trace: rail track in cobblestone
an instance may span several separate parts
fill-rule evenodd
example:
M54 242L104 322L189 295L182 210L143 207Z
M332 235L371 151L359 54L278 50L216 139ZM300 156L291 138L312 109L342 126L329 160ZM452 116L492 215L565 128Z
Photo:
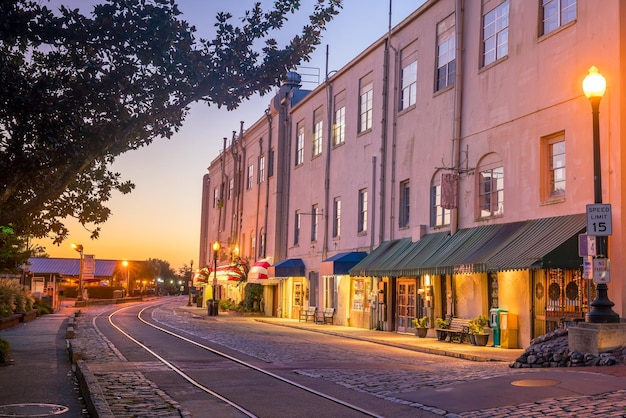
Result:
M174 329L169 329L151 322L149 313L158 303L145 307L127 306L108 313L108 325L119 333L118 338L112 337L111 331L102 330L115 345L134 364L161 374L167 369L170 373L157 383L161 388L167 380L165 391L189 410L195 408L187 406L202 403L219 416L268 416L279 411L300 416L364 416L377 417L381 415L350 402L272 372L252 363L253 359L242 359L241 353L233 353L186 335ZM128 341L122 345L119 336L123 336ZM188 393L178 400L177 393ZM102 322L97 327L103 328ZM207 397L214 398L210 402ZM153 359L148 360L147 355Z

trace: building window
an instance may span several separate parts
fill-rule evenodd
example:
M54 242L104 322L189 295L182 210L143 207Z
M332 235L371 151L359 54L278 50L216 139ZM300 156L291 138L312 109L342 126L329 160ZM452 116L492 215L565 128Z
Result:
M323 125L323 114L321 106L320 108L316 109L314 113L314 120L312 142L312 156L315 157L321 155L322 151Z
M542 31L541 35L545 35L550 33L566 24L575 20L577 13L577 0L542 0L541 5Z
M335 197L333 201L333 225L332 234L333 238L338 238L341 234L341 201L339 197Z
M551 197L564 195L566 188L566 151L565 140L556 141L549 144L550 165L549 169L550 173L550 195Z
M299 239L301 224L301 216L300 214L297 210L295 213L294 238L294 246L299 244Z
M311 241L317 241L318 237L318 225L319 227L318 218L318 209L319 211L318 205L313 205L311 209Z
M345 106L343 106L335 111L333 129L333 146L339 145L345 142Z
M431 226L435 227L439 227L449 225L451 217L451 213L450 209L445 209L442 205L442 187L438 178L437 182L432 185L431 190Z
M410 188L409 181L408 180L400 182L399 199L400 199L399 214L399 228L405 228L409 226L410 216Z
M295 165L297 166L304 163L304 137L305 133L304 128L304 122L297 123L296 144Z
M215 186L214 191L213 204L213 208L215 208L219 206L219 188Z
M402 68L401 83L401 97L400 110L403 110L411 106L415 105L416 101L417 75L417 59L409 64Z
M359 133L372 129L373 123L373 83L370 76L360 80L360 89L359 112Z
M485 14L483 18L483 67L507 55L508 51L509 2L507 0Z
M480 217L487 217L501 215L503 214L504 175L504 171L502 166L491 168L479 172L479 209Z
M263 258L265 257L265 253L266 237L265 231L262 227L259 237L259 242L260 244L258 250L258 257Z
M361 189L358 193L358 224L357 233L363 233L367 231L367 189Z
M229 185L228 200L231 200L234 194L234 178L230 178L229 181Z
M454 15L451 15L437 25L437 69L436 92L454 84L456 69L455 33L455 24Z
M247 188L248 189L252 189L252 188L254 184L254 166L252 163L248 168Z
M258 182L261 183L265 180L265 156L260 156L262 157L259 157L258 179Z

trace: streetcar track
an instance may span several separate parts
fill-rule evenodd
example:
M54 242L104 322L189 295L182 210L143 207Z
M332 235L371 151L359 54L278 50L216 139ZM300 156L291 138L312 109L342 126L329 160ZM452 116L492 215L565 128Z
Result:
M355 405L308 387L301 384L258 367L252 364L236 358L228 354L202 344L184 336L149 322L141 316L148 308L154 308L162 304L153 304L143 308L137 313L137 319L146 325L174 337L240 365L297 388L337 404L371 417L381 418L381 416L371 411L366 410ZM236 403L203 385L170 362L142 343L123 330L122 328L114 323L113 317L119 313L133 307L134 306L127 306L119 309L111 313L108 318L109 324L114 328L131 341L153 356L161 363L176 373L188 382L200 390L218 399L241 412L247 416L256 418L255 414Z

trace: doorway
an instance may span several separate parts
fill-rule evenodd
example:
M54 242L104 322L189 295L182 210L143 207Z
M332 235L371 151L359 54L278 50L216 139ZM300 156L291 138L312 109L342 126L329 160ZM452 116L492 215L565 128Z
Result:
M417 310L417 290L416 279L398 279L396 290L396 331L399 333L407 333L415 331L412 321L415 319Z

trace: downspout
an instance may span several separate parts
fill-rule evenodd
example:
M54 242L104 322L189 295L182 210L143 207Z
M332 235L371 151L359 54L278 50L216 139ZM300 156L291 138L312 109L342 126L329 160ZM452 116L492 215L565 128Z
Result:
M236 240L237 234L238 215L237 211L239 198L238 184L238 180L239 156L237 149L238 144L235 135L235 131L233 131L233 138L231 142L231 147L230 147L233 164L233 184L234 188L233 192L234 196L232 196L233 200L231 203L231 208L230 237Z
M239 146L241 150L240 161L239 160L240 166L239 174L240 180L240 193L238 197L239 208L237 216L237 222L238 220L237 229L236 244L239 245L240 240L241 242L242 219L244 211L244 198L243 200L244 180L245 176L241 174L242 172L242 166L245 167L244 164L246 160L246 149L243 143L243 128L244 122L240 120Z
M396 228L395 218L396 210L396 173L397 129L398 99L398 72L399 54L397 49L390 45L390 47L394 52L394 61L396 70L393 77L393 91L392 124L392 143L391 166L391 187L390 191L391 195L391 204L390 209L391 213L390 218L391 223L390 228L390 240L394 240L395 236L394 232Z
M223 194L225 171L225 160L226 144L227 140L225 137L223 140L223 148L220 161L221 165L221 178L219 186L219 199L218 203L223 203L219 205L218 227L217 236L217 241L220 242L220 233L225 227L225 216L223 216L223 209L224 207L223 202L224 192Z
M384 241L385 221L386 177L386 157L387 129L388 123L387 119L388 105L388 88L389 70L391 31L391 18L392 2L390 0L389 5L389 18L387 39L385 42L384 61L383 76L383 91L382 95L383 103L382 107L381 138L381 146L380 150L381 158L380 164L381 168L380 179L380 216L379 239L379 245ZM372 230L372 235L376 232Z
M327 44L326 49L326 56L325 87L327 98L327 151L325 161L325 175L324 182L325 204L325 210L323 214L324 224L324 233L322 253L322 261L327 259L329 241L328 237L329 225L330 199L330 169L331 153L332 131L332 85L329 81L328 60L329 52L329 48Z
M455 77L454 111L452 153L453 163L453 167L458 175L460 173L461 149L460 145L462 122L463 76L463 25L464 19L463 0L456 0L455 14L456 46L456 65L457 69ZM451 210L451 227L450 234L456 233L459 228L459 201L461 189L460 181L457 181L456 200L456 208Z
M255 233L257 237L257 243L256 241L257 246L255 248L254 254L252 254L252 259L256 261L258 252L257 250L259 242L261 235L259 232L259 212L260 206L261 188L260 183L257 189L256 209L255 224ZM259 140L259 157L263 155L263 139L262 136ZM259 159L258 161L260 161L260 157Z
M373 199L375 199L376 193L376 175L377 161L376 156L372 156L372 186L373 188L372 193ZM370 236L370 247L369 252L372 252L375 247L375 237L373 232ZM374 218L375 220L375 213L372 212L371 223L372 228L375 223ZM372 207L373 212L375 211L375 202L372 202Z
M266 178L265 197L264 227L263 228L263 250L261 255L262 259L267 257L267 230L268 226L269 206L269 196L270 192L269 181L270 177L269 174L270 156L272 153L272 132L273 126L272 124L273 120L272 118L269 107L265 112L266 117L268 125L268 144L267 151L268 149L266 173L267 172ZM272 167L274 166L273 157L272 157Z

